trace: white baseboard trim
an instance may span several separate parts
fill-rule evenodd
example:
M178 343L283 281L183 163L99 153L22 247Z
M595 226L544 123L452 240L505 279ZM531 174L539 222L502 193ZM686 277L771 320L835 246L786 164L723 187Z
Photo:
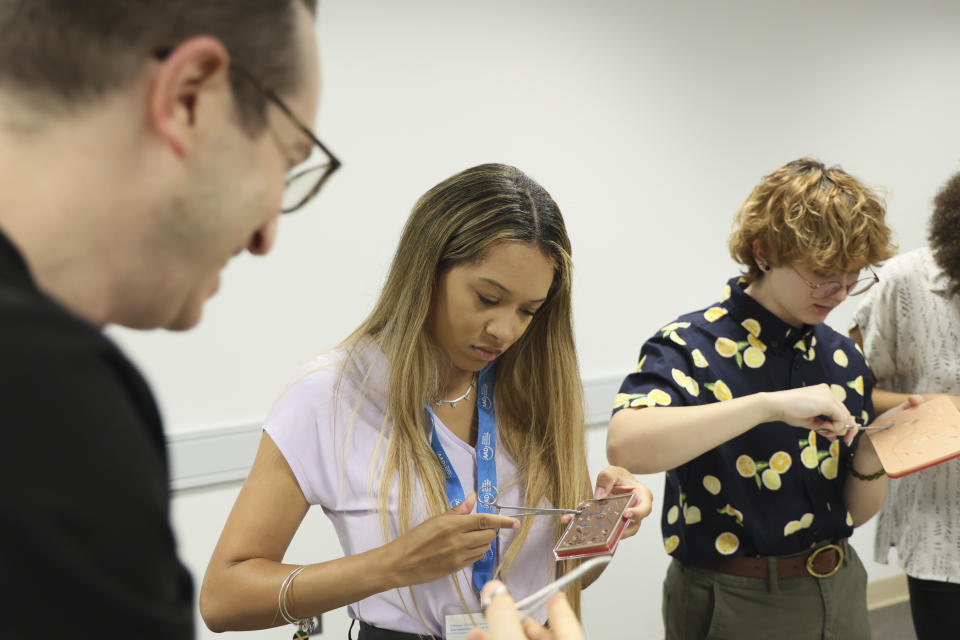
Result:
M243 425L205 428L191 431L171 433L167 435L167 449L170 462L171 488L175 491L198 488L210 485L241 481L246 478L253 460L260 437L261 424ZM586 423L593 427L605 428L609 418L614 396L622 380L621 376L609 376L583 381L585 403Z
M167 434L167 450L170 467L170 484L173 491L203 487L216 484L245 480L252 463L260 437L261 427L258 423L249 425L207 428L179 433Z
M906 574L898 574L867 583L867 600L868 610L873 610L909 601L909 592Z

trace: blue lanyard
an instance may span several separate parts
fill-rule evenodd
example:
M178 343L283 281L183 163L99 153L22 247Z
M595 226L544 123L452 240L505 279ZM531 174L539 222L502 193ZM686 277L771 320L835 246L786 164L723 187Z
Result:
M479 513L496 513L495 508L484 503L495 503L497 476L495 459L496 447L496 427L493 406L493 388L494 380L493 365L489 364L479 373L477 402L478 414L478 438L476 447L477 473L477 491L479 499L476 508ZM442 467L445 477L445 490L448 503L452 509L462 503L466 497L461 483L437 435L435 414L428 405L427 410L432 424L431 445ZM492 578L497 555L498 541L495 536L490 548L473 566L473 583L478 593L484 584Z

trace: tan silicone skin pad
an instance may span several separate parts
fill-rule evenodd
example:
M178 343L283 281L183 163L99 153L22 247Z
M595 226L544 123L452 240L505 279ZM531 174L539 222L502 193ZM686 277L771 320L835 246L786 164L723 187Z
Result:
M902 411L893 418L894 425L888 429L868 433L888 476L896 478L930 467L960 455L960 412L948 397L939 397Z

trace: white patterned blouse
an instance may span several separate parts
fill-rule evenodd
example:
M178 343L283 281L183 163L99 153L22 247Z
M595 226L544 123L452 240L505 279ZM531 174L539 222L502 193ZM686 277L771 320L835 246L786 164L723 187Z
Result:
M929 248L921 248L896 257L883 266L879 284L870 290L855 314L853 321L862 331L865 354L875 375L877 388L903 393L943 393L960 396L960 297L949 294L949 279L937 265ZM895 547L903 570L914 578L960 583L960 458L939 465L898 479L890 479L888 496L879 516L876 529L875 560L886 565L890 547Z

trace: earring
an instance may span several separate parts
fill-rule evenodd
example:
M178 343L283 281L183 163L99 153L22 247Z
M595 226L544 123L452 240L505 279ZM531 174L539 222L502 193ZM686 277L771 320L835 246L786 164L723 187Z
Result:
M766 272L770 271L770 266L767 264L757 262L759 267L762 271Z

